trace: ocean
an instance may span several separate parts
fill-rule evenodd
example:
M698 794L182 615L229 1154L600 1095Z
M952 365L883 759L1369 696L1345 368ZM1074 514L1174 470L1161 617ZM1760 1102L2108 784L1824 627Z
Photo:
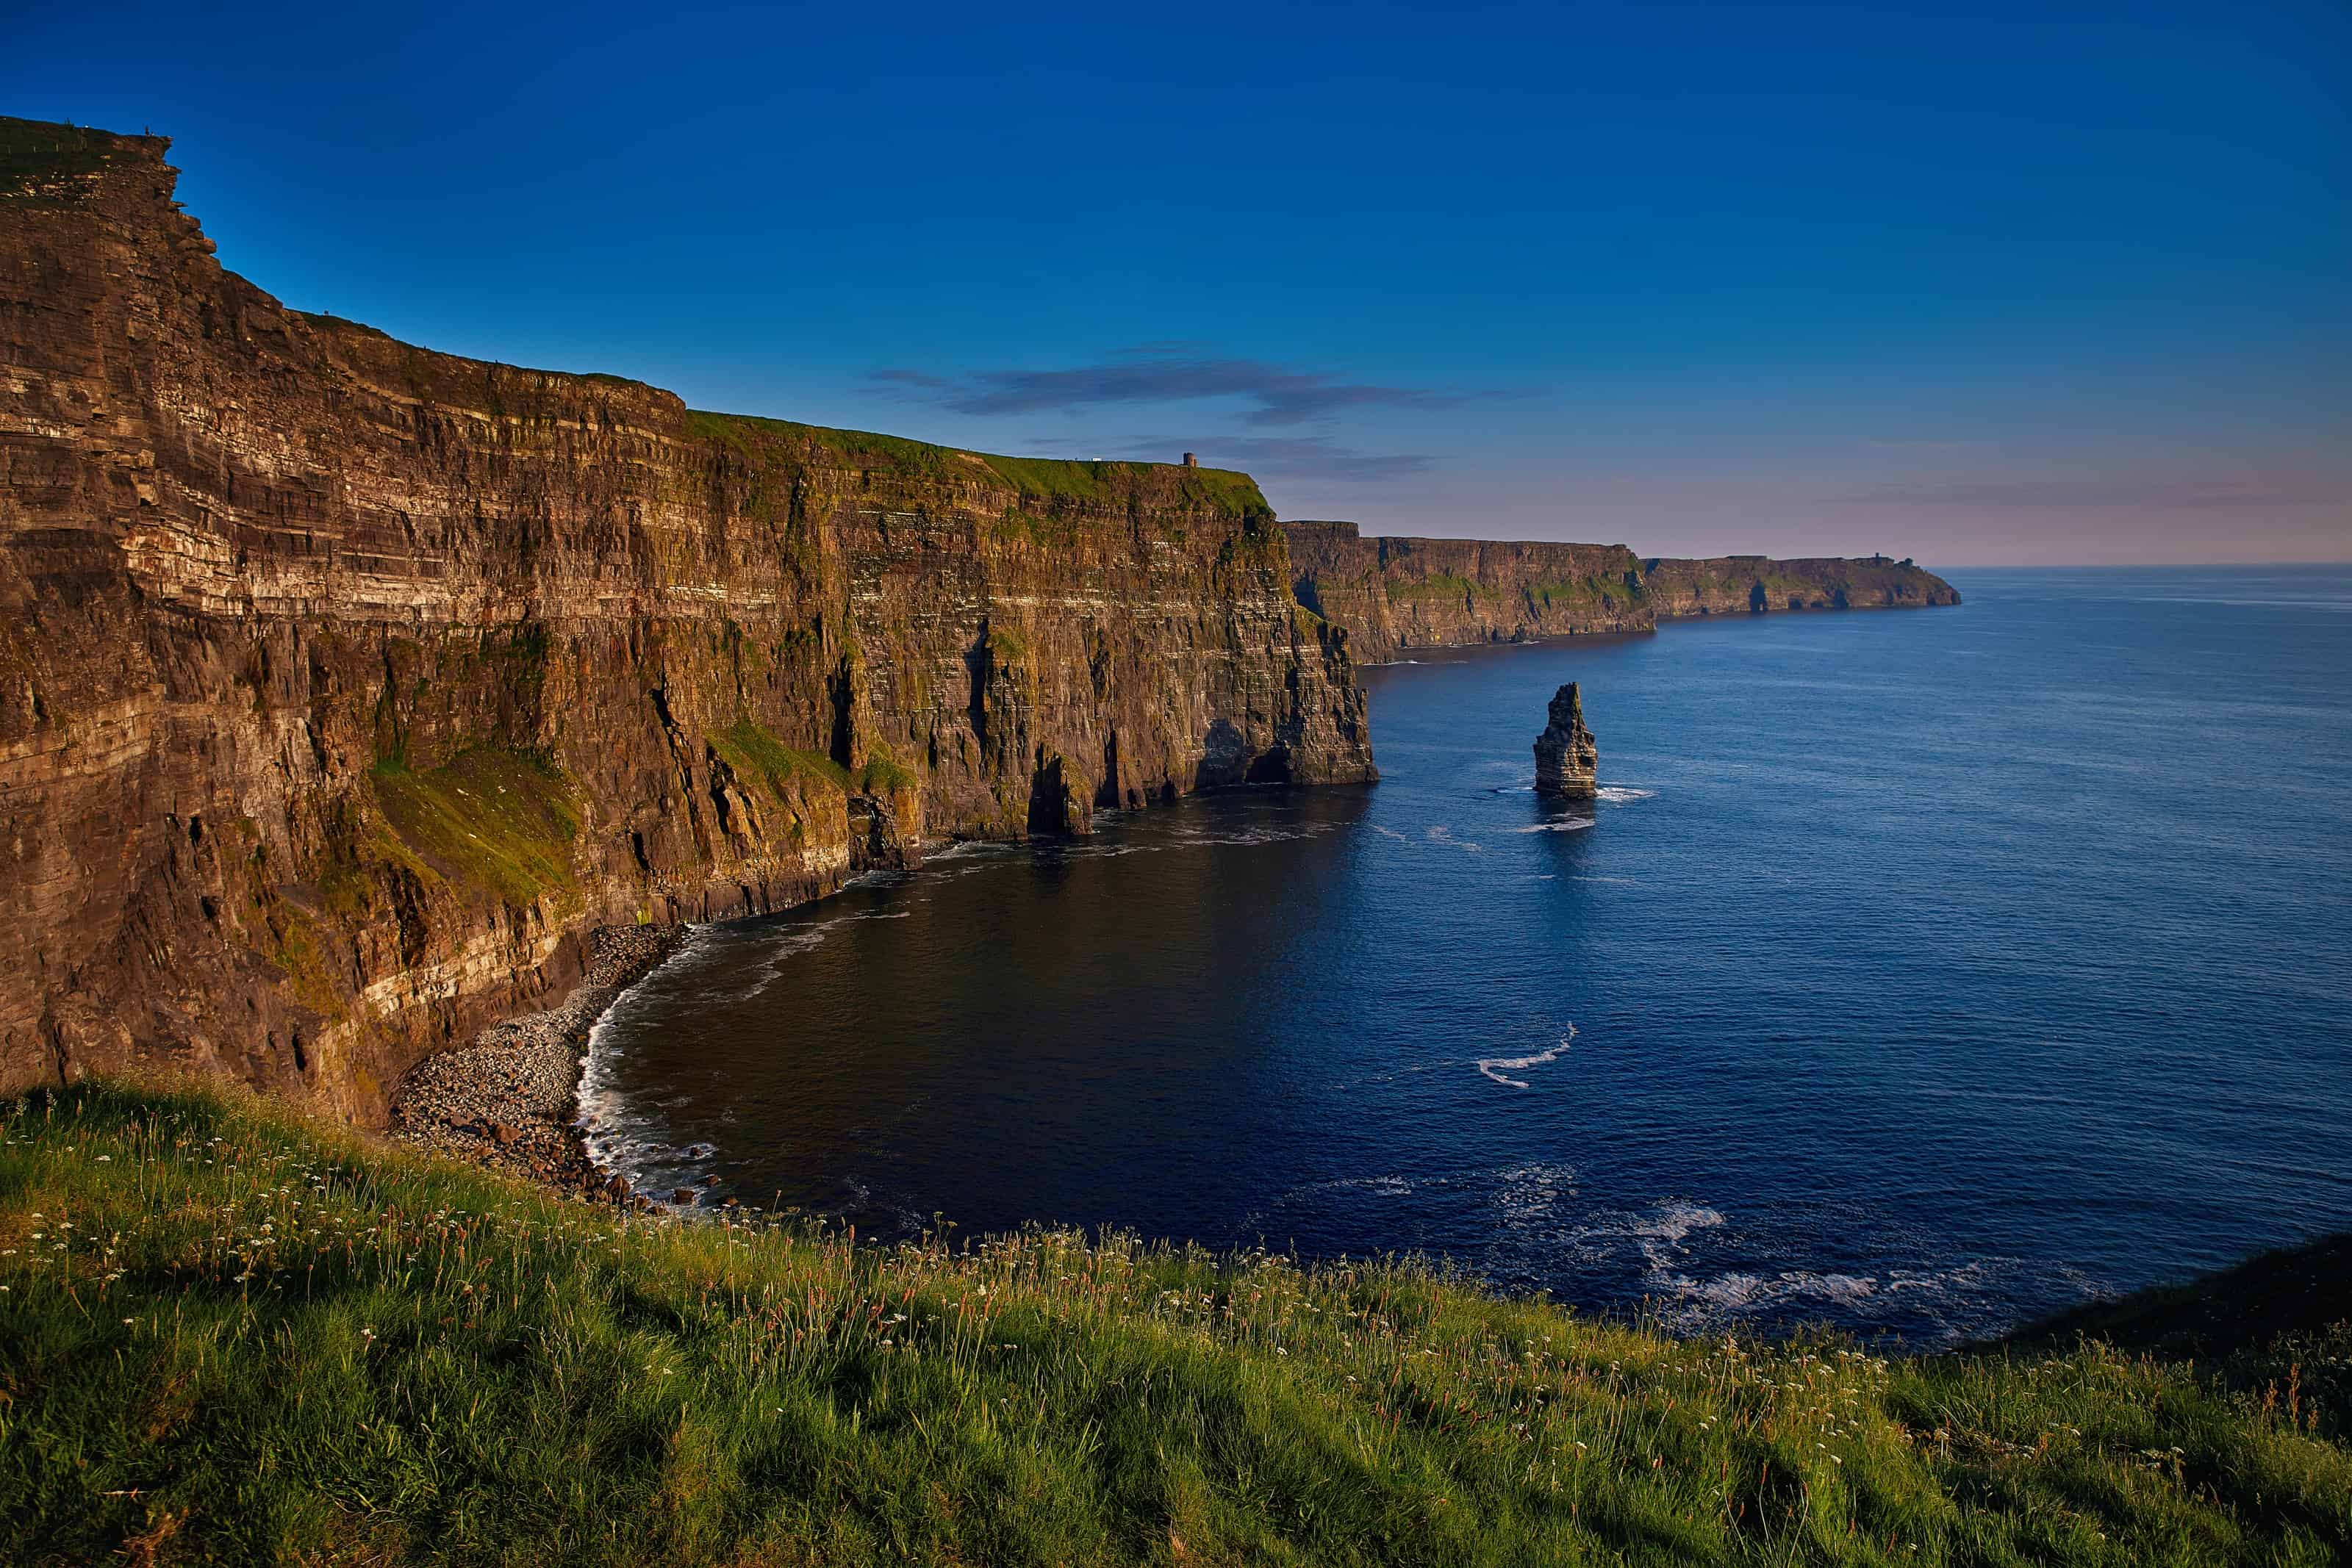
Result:
M1105 819L1092 839L1034 846L963 846L782 917L701 928L595 1029L582 1102L593 1148L646 1191L719 1176L718 1193L824 1214L882 1241L950 1221L962 1235L1056 1223L1306 1255L1425 1253L1500 1286L1696 1331L1783 1332L1814 1322L1920 1346L1961 1342L2078 1301L2217 1266L2352 1222L2352 568L1952 571L1959 609L1745 617L1667 625L1654 635L1433 653L1366 672L1380 785L1236 790ZM1563 808L1533 795L1531 746L1556 685L1577 680L1600 747L1601 800Z

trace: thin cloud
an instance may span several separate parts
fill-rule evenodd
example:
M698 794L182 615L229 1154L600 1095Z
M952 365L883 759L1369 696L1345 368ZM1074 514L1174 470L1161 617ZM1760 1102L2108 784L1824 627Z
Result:
M1200 448L1203 462L1269 474L1349 480L1382 480L1424 471L1439 461L1433 455L1412 454L1369 454L1346 447L1324 437L1243 437L1202 438Z
M885 369L870 372L868 380L875 382L912 387L935 392L950 390L953 384L944 379L916 371L904 369Z
M1351 382L1245 358L1209 357L1181 351L1192 344L1149 344L1097 362L1063 369L981 371L954 380L908 370L879 371L869 378L876 383L966 414L987 416L1082 410L1099 406L1233 399L1250 404L1238 415L1244 424L1261 427L1294 426L1349 410L1376 407L1433 410L1490 398L1527 395L1519 392L1462 392Z
M1325 437L1205 436L1183 440L1136 437L1109 449L1061 437L1032 437L1025 444L1036 449L1085 457L1113 455L1130 460L1164 462L1181 450L1193 450L1207 466L1246 470L1254 474L1348 481L1377 481L1423 472L1440 460L1432 455L1365 453Z

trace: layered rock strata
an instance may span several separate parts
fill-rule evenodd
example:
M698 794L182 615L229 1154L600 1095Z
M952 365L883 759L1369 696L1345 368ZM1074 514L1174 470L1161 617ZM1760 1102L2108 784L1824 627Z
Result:
M1959 604L1961 596L1948 582L1906 560L1896 561L1882 556L1858 559L1822 558L1779 559L1756 555L1701 559L1652 559L1643 563L1643 584L1660 620L1716 615L1878 608L1920 608Z
M1296 594L1301 605L1347 630L1355 657L1369 662L1388 661L1411 649L1470 643L1523 642L1536 638L1647 630L1655 623L1634 554L1627 547L1543 542L1496 542L1361 535L1353 522L1287 522Z
M1348 781L1373 777L1363 704L1341 632L1296 606L1286 537L1246 476L1165 465L1034 463L686 408L672 393L615 378L528 371L428 352L351 323L292 312L229 271L174 201L164 141L0 120L0 1092L149 1061L227 1073L366 1122L380 1119L394 1082L419 1059L572 983L592 929L761 913L824 893L864 870L912 864L927 840L1087 831L1093 813L1244 780Z
M1659 621L1723 614L1958 604L1960 596L1947 581L1910 563L1884 558L1774 559L1759 556L1639 560L1627 547L1535 541L1502 542L1362 535L1351 521L1286 522L1299 603L1347 632L1356 659L1387 663L1414 649L1652 630Z
M1597 743L1583 720L1578 683L1561 685L1549 703L1547 727L1534 743L1537 794L1559 799L1588 800L1595 797L1597 787Z

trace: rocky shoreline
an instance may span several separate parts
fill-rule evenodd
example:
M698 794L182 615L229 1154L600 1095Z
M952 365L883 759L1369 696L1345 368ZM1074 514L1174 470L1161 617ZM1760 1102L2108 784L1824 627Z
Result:
M468 1046L422 1061L405 1076L394 1096L391 1135L396 1140L533 1181L583 1201L651 1207L651 1198L633 1193L625 1180L595 1166L577 1127L577 1093L584 1051L593 1025L621 994L669 956L685 938L686 925L603 928L590 937L590 956L581 982L558 1007L490 1024Z

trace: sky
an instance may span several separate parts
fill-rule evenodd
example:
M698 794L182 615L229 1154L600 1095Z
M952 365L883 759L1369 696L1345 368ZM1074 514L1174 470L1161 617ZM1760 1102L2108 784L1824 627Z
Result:
M1253 472L1282 517L1355 518L1371 532L1628 542L1644 555L1891 553L1934 565L2352 559L2352 9L2336 1L2207 4L1284 5L1080 8L613 5L564 8L26 6L0 60L0 112L173 136L181 194L232 267L293 307L349 316L431 348L529 365L638 376L705 407L906 434L986 452L1201 461Z

